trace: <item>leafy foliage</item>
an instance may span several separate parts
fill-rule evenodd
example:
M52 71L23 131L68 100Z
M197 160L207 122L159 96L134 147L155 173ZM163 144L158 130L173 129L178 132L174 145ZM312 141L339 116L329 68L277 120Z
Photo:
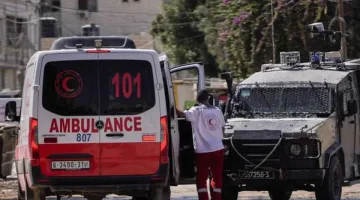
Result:
M303 62L308 60L309 51L339 50L340 44L330 42L324 43L311 39L307 25L311 23L321 21L327 27L338 29L338 22L332 20L337 13L336 4L317 0L274 0L274 22L271 17L271 1L235 0L209 0L205 1L187 0L173 0L171 4L164 6L164 15L159 15L152 27L152 33L155 37L159 37L175 63L203 60L207 63L206 71L211 71L210 75L214 75L218 72L217 65L224 70L230 70L243 79L261 68L261 64L269 62L273 58L272 37L272 22L274 24L275 30L276 61L279 62L279 51L300 51ZM352 10L347 19L348 27L351 33L347 41L354 45L349 48L349 56L358 57L360 53L359 39L360 27L360 1L354 1L346 11Z
M164 5L164 15L158 15L152 25L151 34L159 38L171 60L175 64L181 64L193 62L204 62L207 75L212 76L216 76L218 73L218 66L215 57L209 53L208 47L204 41L205 36L203 31L199 29L197 25L200 20L194 11L200 5L205 3L201 1L187 0L174 0L170 5Z

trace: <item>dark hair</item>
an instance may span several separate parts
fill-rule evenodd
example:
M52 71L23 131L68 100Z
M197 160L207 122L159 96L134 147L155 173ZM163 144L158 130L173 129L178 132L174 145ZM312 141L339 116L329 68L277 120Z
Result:
M197 95L197 101L200 103L204 103L208 101L209 94L207 90L204 89L204 90L199 91Z

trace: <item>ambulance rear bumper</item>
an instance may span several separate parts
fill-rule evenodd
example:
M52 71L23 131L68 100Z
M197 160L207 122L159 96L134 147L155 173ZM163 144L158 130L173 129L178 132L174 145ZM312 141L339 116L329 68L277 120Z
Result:
M99 191L106 192L104 191L114 192L141 190L148 190L152 186L166 186L169 174L169 168L167 164L163 165L160 165L159 169L156 174L148 175L144 175L136 176L138 175L128 176L105 176L83 177L78 177L74 176L68 177L49 177L42 175L41 171L39 167L31 167L30 177L31 177L33 183L32 187L39 188L50 188L53 192L64 191L80 191L84 192L89 191L96 192L94 191Z

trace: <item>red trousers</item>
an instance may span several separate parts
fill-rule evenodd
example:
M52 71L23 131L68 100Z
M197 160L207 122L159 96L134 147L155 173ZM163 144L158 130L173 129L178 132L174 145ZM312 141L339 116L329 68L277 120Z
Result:
M209 200L208 195L206 182L209 176L209 169L212 177L211 184L212 191L211 194L211 200L221 200L222 178L223 165L224 155L224 150L220 150L215 152L205 153L196 153L196 164L197 170L196 181L199 200Z

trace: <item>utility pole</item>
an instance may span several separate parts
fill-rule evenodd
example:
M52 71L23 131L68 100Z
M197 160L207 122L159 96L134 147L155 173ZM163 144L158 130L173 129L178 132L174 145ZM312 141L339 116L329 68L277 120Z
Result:
M274 22L274 9L273 0L271 0L271 12L272 28L272 46L273 50L272 48L273 58L272 63L275 64L276 64L276 52L275 37Z
M345 28L345 24L341 21L343 20L339 20L340 30L342 34L342 54L344 55L342 55L345 60L347 59L347 41L345 36L344 35L346 32ZM338 9L339 17L345 21L344 14L344 5L343 0L338 0Z
M38 13L39 17L38 24L38 51L41 51L42 45L42 31L43 33L42 24L43 11L42 8L43 8L42 1L38 1L40 2L37 5Z

